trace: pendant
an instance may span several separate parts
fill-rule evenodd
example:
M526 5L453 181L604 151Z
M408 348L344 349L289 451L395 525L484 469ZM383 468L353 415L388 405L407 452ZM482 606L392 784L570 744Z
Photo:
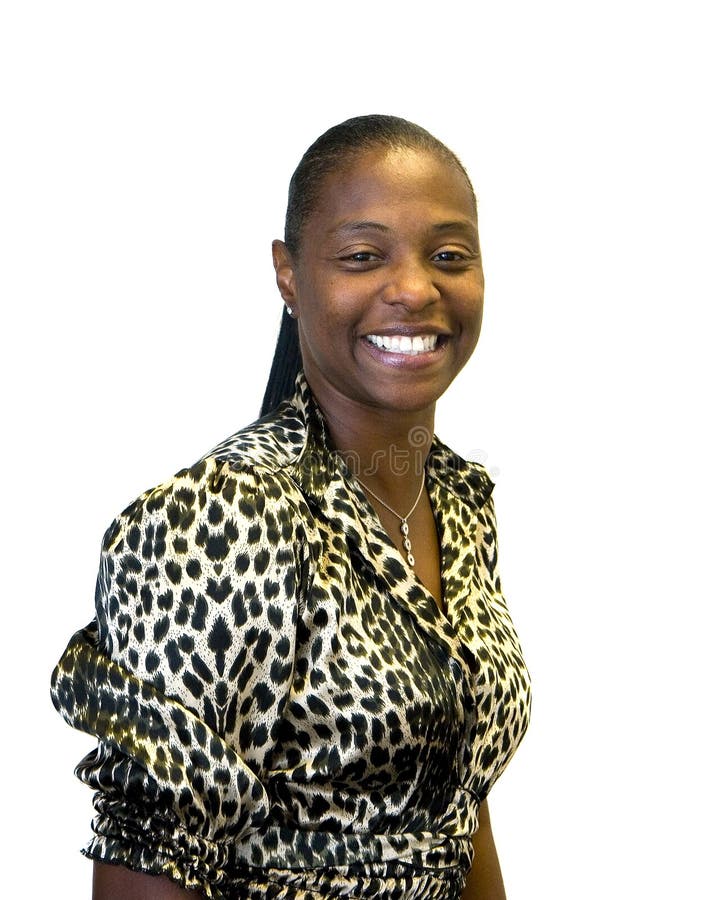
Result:
M412 546L409 537L409 527L407 522L404 518L401 522L400 529L403 535L403 545L407 555L407 560L410 566L414 567L415 563L415 559L412 553Z

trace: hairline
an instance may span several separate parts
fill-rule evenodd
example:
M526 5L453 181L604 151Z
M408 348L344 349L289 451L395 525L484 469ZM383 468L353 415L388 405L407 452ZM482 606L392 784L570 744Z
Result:
M455 169L462 177L469 191L475 220L478 216L477 197L470 178L464 166L455 153L432 135L428 139L424 135L416 136L396 135L392 136L374 135L360 140L356 146L340 148L333 154L320 153L316 159L321 163L335 156L334 165L330 165L310 190L310 200L304 216L300 217L297 237L298 247L290 246L285 232L285 240L291 256L295 258L301 248L302 239L306 224L318 205L318 201L325 181L332 175L349 169L365 154L378 150L387 153L403 150L408 150L430 155Z

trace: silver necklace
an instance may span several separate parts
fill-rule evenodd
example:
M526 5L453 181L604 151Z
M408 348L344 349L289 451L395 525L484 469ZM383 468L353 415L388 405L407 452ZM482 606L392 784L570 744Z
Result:
M364 490L377 500L383 506L397 517L400 521L400 530L403 536L403 545L405 549L409 565L414 568L415 560L409 535L409 529L408 520L416 508L421 497L425 484L425 474L423 473L419 491L415 501L412 507L407 514L403 517L357 477L357 480Z

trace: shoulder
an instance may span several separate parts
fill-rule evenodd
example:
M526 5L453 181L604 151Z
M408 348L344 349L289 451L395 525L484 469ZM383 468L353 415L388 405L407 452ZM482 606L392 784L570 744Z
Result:
M232 468L240 469L247 467L280 470L286 468L298 459L304 448L308 436L307 429L307 412L300 407L297 397L283 403L274 411L248 425L217 444L205 457L219 461L229 463Z
M198 547L204 547L210 559L223 556L239 536L237 531L241 525L262 521L275 533L287 532L298 490L289 473L305 442L305 425L290 404L283 404L278 410L238 431L218 444L194 464L179 471L164 482L141 493L113 520L104 537L103 551L118 549L119 541L133 553L144 553L143 542L151 542L144 552L156 552L170 535L175 553L186 552L189 539Z
M115 518L104 537L96 591L96 613L102 643L115 660L133 670L149 657L150 675L165 664L158 647L171 653L166 683L173 683L183 647L200 654L199 645L226 643L241 625L271 616L275 622L293 621L306 577L309 553L302 499L288 472L281 446L286 443L275 418L240 431L191 466L181 470L165 482L141 494ZM216 658L212 654L204 663L210 672Z
M427 468L430 475L445 491L455 494L462 501L478 511L491 502L494 484L485 466L480 463L467 460L451 449L435 435L427 461Z

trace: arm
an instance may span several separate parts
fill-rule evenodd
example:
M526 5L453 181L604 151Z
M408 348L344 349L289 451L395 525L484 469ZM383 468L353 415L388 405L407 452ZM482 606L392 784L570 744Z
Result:
M93 900L190 900L203 897L201 893L182 889L169 879L163 876L153 876L133 871L121 865L113 865L94 862L92 896Z
M274 635L285 640L291 658L295 641L298 536L285 492L266 473L220 471L222 467L211 461L175 476L169 483L140 497L111 526L104 540L96 596L96 620L73 636L53 674L52 695L55 706L69 724L96 737L99 745L75 769L80 780L95 790L94 832L85 854L100 863L93 877L96 900L198 897L227 878L226 843L241 835L252 836L268 816L269 799L255 772L274 732L268 728L263 741L249 725L270 706L286 703L293 666L289 661L287 678L272 675L279 653L250 653L260 632L255 626L262 606L251 616L244 599L263 597L267 583L280 586L273 600ZM254 500L261 490L266 498L264 524L276 534L289 534L290 542L266 540ZM255 554L266 553L263 578L249 565Z
M473 839L474 853L473 865L467 879L465 888L461 900L506 900L506 895L491 826L487 799L480 807L479 827Z

